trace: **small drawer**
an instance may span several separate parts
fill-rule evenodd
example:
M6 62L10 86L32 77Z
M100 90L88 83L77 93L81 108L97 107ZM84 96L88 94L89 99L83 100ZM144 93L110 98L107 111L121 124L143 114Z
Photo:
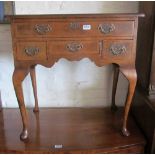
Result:
M81 21L76 20L72 21L64 21L50 22L42 21L34 22L28 23L30 22L22 23L15 23L15 35L18 37L24 37L28 36L37 37L86 37L95 36L99 37L104 36L104 37L111 36L133 36L134 28L134 21L104 21L104 20L93 22L95 21Z
M100 56L99 42L95 40L66 40L68 41L64 40L66 41L52 41L48 43L48 48L49 54L48 52L49 58L57 57L64 58L69 58L67 59L74 58L72 59L77 58L77 59L79 58L95 56Z
M132 53L133 41L131 40L107 40L105 41L104 42L104 48L103 55L103 59L108 59L109 61L118 62L123 62L128 63L128 60L131 60L131 56L133 55Z
M17 43L17 45L16 56L17 60L46 60L47 58L46 46L46 42L29 42L21 41Z

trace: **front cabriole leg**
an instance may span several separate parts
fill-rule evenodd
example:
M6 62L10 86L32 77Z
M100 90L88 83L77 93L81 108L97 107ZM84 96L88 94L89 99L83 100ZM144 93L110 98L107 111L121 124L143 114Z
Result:
M28 137L28 123L26 110L24 100L23 94L22 83L25 78L29 72L29 69L27 69L19 68L21 69L15 68L13 75L13 83L14 87L18 102L20 110L21 115L22 117L23 129L21 134L20 137L21 140L26 140Z
M129 136L130 134L130 133L127 128L127 121L130 108L132 100L135 90L137 80L137 76L136 69L134 68L120 68L120 70L125 76L129 82L128 92L126 101L125 106L124 117L122 130L122 134L125 136Z

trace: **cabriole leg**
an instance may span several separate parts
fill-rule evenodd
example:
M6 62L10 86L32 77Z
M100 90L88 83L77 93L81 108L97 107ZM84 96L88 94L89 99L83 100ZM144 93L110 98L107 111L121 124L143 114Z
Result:
M126 101L125 106L124 118L123 123L122 132L124 136L129 136L130 134L130 133L127 128L127 121L130 108L131 104L135 89L137 80L137 74L135 69L127 69L123 68L119 70L121 70L121 71L125 76L128 80L129 82L128 92Z
M115 103L116 92L118 80L119 72L119 67L115 65L114 72L113 82L112 95L112 100L111 109L112 111L116 111L117 109L117 107Z
M30 69L30 73L32 84L34 96L35 102L35 106L33 110L34 112L38 112L39 111L38 104L37 91L36 77L35 68L35 66L32 66Z
M25 78L27 75L29 71L27 70L29 69L19 69L15 68L13 75L13 83L14 87L18 102L22 118L23 128L22 132L20 136L21 141L22 140L26 140L28 137L28 123L26 110L24 100L23 94L22 83Z

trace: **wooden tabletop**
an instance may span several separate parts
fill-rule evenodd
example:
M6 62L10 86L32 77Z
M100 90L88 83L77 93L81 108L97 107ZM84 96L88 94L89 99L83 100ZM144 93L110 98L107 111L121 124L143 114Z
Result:
M119 17L123 18L138 17L145 17L145 14L141 13L97 13L95 14L31 14L15 15L7 15L6 14L5 19L10 20L15 18L17 19L28 18L26 19L32 18L39 19L43 18L44 20L44 18L55 19L53 18L60 19L71 18L73 17L74 19L77 18L83 18L87 17L87 19L90 18L90 19L97 18L102 18L100 17L107 18L121 18Z

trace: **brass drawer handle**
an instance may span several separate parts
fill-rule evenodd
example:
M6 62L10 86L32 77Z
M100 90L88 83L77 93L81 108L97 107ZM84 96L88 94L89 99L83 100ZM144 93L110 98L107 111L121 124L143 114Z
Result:
M115 29L115 25L113 24L100 24L98 28L101 32L105 34L109 34L109 33L114 31Z
M43 24L39 25L41 24L36 24L34 28L34 29L38 34L43 35L51 31L51 29L52 29L50 25L46 24Z
M66 48L71 52L76 52L82 49L83 47L84 46L80 43L73 42L68 44L67 44Z
M40 52L39 48L33 47L28 47L24 49L24 53L25 52L27 56L33 56L39 53Z
M126 48L125 45L115 44L116 45L111 45L110 50L110 51L112 54L113 55L118 55L122 54L126 52Z

